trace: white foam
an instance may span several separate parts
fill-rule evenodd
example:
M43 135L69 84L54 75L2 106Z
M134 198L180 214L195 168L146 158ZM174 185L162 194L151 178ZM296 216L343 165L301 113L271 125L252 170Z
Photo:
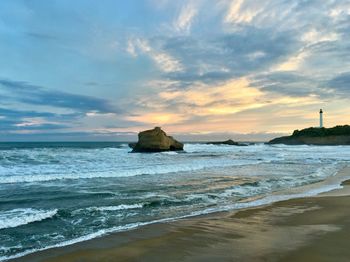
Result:
M24 150L1 150L0 155L2 159L0 163L0 184L8 183L41 182L65 179L80 179L126 177L145 175L164 174L178 172L190 172L204 169L248 165L254 165L262 163L301 163L320 164L344 161L350 161L350 152L349 147L343 146L336 147L296 146L269 145L259 144L242 147L219 145L193 144L185 144L185 153L169 152L157 154L129 154L129 148L108 148L85 150L87 149L65 148L59 149L51 148Z
M85 171L68 173L51 173L47 174L43 173L35 174L13 175L9 175L1 177L0 184L40 182L68 179L83 179L100 178L123 177L129 177L143 175L147 175L166 174L180 172L188 172L201 170L211 168L241 166L250 164L252 165L270 161L258 160L239 160L225 159L217 161L216 160L196 161L192 161L189 163L179 163L175 164L146 166L146 167L127 168L109 171L97 171L99 170L83 173Z
M130 204L132 205L120 204L122 205L113 206L109 206L95 207L91 207L87 208L87 210L92 211L113 211L124 210L135 209L142 208L143 206L143 204Z
M7 211L0 211L0 229L11 228L20 226L50 218L57 214L58 209L50 210L38 210L30 208L26 208L24 209L15 209Z
M177 155L178 153L174 151L164 151L166 152L161 152L161 154L172 155Z
M208 214L212 213L225 211L236 210L253 207L256 207L273 203L275 202L304 197L313 196L336 189L342 188L342 186L338 184L328 185L321 188L314 189L307 192L297 194L268 196L264 198L249 202L244 203L240 203L219 208L210 208L192 213L188 215L180 216L177 217L160 219L147 222L139 222L107 229L102 229L93 233L70 240L62 242L58 244L49 246L44 248L28 250L24 252L16 254L16 255L0 257L0 261L21 257L26 255L32 253L49 249L54 248L61 247L93 239L111 233L113 233L135 229L142 226L159 223L170 222L185 218Z
M313 189L306 192L292 194L270 195L253 201L247 202L237 203L220 207L208 208L204 210L194 212L189 216L195 216L214 213L217 212L237 210L248 208L257 207L270 204L277 202L293 199L299 198L310 197L318 195L322 193L328 192L333 190L342 188L341 184L334 184L330 185L326 185L322 187Z

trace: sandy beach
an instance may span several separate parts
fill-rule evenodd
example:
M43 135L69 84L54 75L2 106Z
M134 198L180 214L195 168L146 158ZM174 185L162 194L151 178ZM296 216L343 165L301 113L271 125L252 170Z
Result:
M174 261L348 261L350 254L348 243L350 232L350 180L343 183L344 188L313 197L302 198L283 201L265 206L233 212L224 212L166 223L149 225L135 230L114 234L69 246L42 251L19 258L11 261ZM350 168L345 168L339 175L345 176L350 174Z

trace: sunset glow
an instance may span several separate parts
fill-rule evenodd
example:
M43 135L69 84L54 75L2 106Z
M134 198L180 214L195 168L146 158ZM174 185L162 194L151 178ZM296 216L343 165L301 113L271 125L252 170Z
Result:
M223 1L109 1L57 1L53 4L46 1L4 1L0 2L0 55L2 59L0 81L0 131L2 140L64 140L78 137L83 140L134 140L138 131L156 126L162 126L170 133L181 135L230 133L235 134L262 134L262 140L269 133L289 133L294 130L317 125L318 110L323 107L325 126L350 123L349 111L350 97L349 21L350 7L347 1L323 1L321 8L317 2L291 1L253 1L249 0Z

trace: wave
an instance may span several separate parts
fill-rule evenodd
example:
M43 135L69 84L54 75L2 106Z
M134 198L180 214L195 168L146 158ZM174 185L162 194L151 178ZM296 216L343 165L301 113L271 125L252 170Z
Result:
M165 199L153 200L144 204L143 207L147 208L151 208L167 206L180 205L186 203L186 201L183 201L179 199L175 199L176 198L172 199Z
M57 209L49 210L38 210L30 208L26 208L22 209L15 209L7 211L0 212L0 229L11 228L17 227L23 225L29 224L35 222L41 221L52 217L56 215L58 211Z
M53 173L49 174L15 175L10 175L2 177L1 178L0 184L25 183L50 181L68 179L82 179L103 178L126 177L145 175L151 175L166 174L180 172L186 172L197 171L210 168L229 167L249 165L255 165L261 163L267 163L273 161L270 159L258 159L260 160L251 159L239 160L229 159L214 161L203 161L194 163L182 164L156 165L151 167L130 169L108 171L100 172L96 171L94 172L80 173L76 172L65 174L57 174Z
M343 161L349 161L350 153L347 147L334 147L330 148L309 146L281 146L260 144L242 147L196 144L185 144L185 149L187 153L181 154L177 152L168 152L156 154L128 154L128 148L123 147L127 145L121 144L121 148L98 148L94 151L73 148L55 149L46 148L34 151L30 150L25 151L21 150L14 152L6 150L0 154L0 184L40 182L69 179L112 178L145 175L154 175L181 172L189 172L213 168L253 165L264 163L273 163L296 164L302 163L311 164L329 163Z
M278 202L293 199L309 197L315 196L320 194L342 188L342 186L338 183L336 184L331 184L323 186L318 188L312 189L306 192L298 193L275 195L271 195L254 200L246 202L237 203L221 207L207 208L207 209L191 213L191 216L195 216L209 214L219 212L237 210L262 206L267 205Z
M142 208L143 206L143 204L130 204L132 205L120 204L122 205L112 206L108 206L94 207L90 207L86 209L89 211L115 211L124 210L135 209Z
M177 155L178 153L174 151L164 151L166 152L162 152L159 154L172 155Z
M24 252L13 255L0 257L0 261L3 261L20 257L36 252L54 248L66 246L85 241L100 237L108 234L113 233L131 230L144 226L159 223L170 222L185 218L209 214L218 212L234 210L238 210L248 208L261 206L271 204L276 202L283 201L291 199L314 196L322 193L331 191L342 187L338 181L336 184L331 184L318 188L307 191L307 192L292 194L272 195L258 199L248 202L238 203L222 207L208 208L204 210L198 211L193 212L187 215L179 216L170 218L166 218L145 222L138 222L120 226L113 227L108 229L102 229L90 234L66 241L53 245L41 248L28 250Z

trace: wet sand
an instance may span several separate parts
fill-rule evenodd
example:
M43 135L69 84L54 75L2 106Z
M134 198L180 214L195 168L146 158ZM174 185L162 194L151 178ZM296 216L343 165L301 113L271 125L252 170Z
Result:
M132 231L117 233L69 246L42 251L12 261L53 261L57 262L82 261L212 261L350 261L350 181L346 181L343 189L311 197L282 201L266 206L233 212L223 212L215 214L180 220L175 222L149 225ZM350 168L341 171L345 174L350 174Z

